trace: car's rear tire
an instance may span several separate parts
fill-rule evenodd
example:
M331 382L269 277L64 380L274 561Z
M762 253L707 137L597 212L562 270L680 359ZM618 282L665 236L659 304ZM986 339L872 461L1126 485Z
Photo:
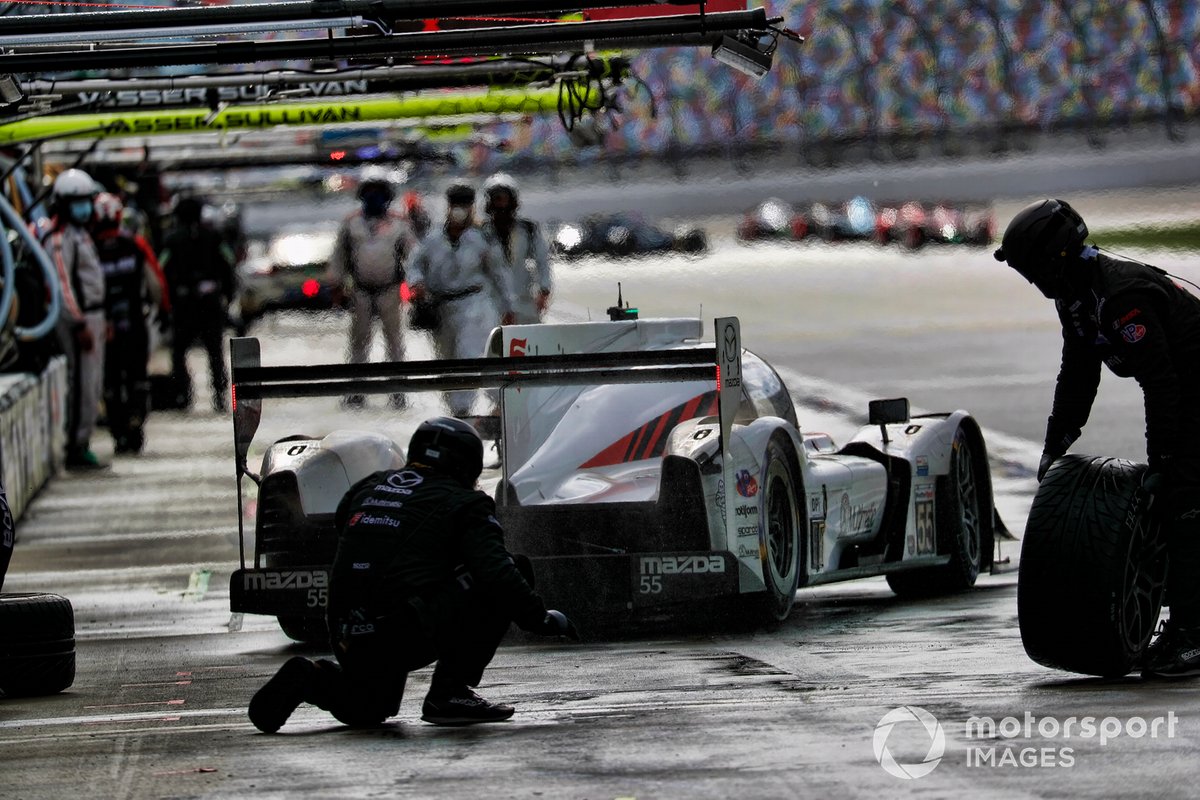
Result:
M766 450L760 504L760 550L764 580L767 590L760 602L761 612L768 622L784 621L791 612L800 580L801 549L803 540L797 477L789 446L777 437L769 441Z
M977 579L985 558L983 547L992 543L991 502L985 496L988 484L978 472L986 463L975 450L976 439L961 427L956 432L950 460L949 473L936 480L935 521L938 553L950 555L950 561L942 566L889 573L887 579L889 586L898 594L904 596L928 596L964 591L972 587Z
M76 660L73 609L68 599L57 595L42 593L0 593L0 697L36 696L57 693L71 686L75 678Z
M1157 623L1163 600L1167 559L1165 543L1158 520L1149 513L1139 482L1146 466L1115 458L1069 455L1057 460L1041 482L1032 504L1022 545L1018 579L1018 617L1023 645L1031 660L1048 667L1103 677L1127 675L1137 663Z
M279 616L277 619L282 630L290 639L307 644L326 645L329 641L329 632L325 618L298 616Z

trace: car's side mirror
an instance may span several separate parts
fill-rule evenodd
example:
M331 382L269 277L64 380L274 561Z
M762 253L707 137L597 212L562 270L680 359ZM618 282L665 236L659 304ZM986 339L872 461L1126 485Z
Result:
M896 424L908 422L910 418L910 407L908 398L873 400L869 402L869 424L878 425Z

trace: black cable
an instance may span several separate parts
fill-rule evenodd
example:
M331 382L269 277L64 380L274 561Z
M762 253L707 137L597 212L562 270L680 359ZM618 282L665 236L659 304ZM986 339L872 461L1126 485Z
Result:
M1108 249L1093 245L1097 250L1118 258L1144 266L1156 271L1170 278L1186 283L1200 291L1200 286L1188 279L1181 276L1175 275L1164 269L1147 263L1131 257L1120 254Z

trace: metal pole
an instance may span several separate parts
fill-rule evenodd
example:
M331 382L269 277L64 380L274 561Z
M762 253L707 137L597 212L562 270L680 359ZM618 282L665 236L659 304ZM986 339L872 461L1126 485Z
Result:
M726 12L628 20L557 23L370 36L353 36L334 39L269 42L224 42L200 44L126 47L0 55L0 73L36 73L50 71L92 70L207 64L232 64L299 59L384 58L461 54L543 53L548 50L586 50L596 46L660 44L664 46L715 43L723 33L745 30L766 30L768 23L765 9L759 8L744 12Z
M200 26L219 23L254 23L307 18L317 20L330 17L361 16L384 20L417 20L433 18L444 19L455 17L491 17L511 15L560 14L595 8L636 6L654 2L662 4L662 0L577 0L571 3L560 0L477 0L312 0L308 2L277 2L214 7L156 9L26 15L0 18L0 34L8 35L65 32L88 30L104 31L115 28L140 29L185 26Z

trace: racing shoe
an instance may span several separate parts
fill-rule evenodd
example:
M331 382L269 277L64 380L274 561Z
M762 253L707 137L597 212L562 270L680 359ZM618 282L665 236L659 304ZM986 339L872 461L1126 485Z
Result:
M422 720L439 725L458 726L507 720L513 715L515 710L512 706L490 702L469 688L464 688L448 695L429 695L425 698L422 709Z
M263 733L274 733L283 725L308 694L314 682L317 666L304 657L293 657L287 661L267 683L255 693L249 704L248 712L251 722Z
M1158 635L1145 652L1142 663L1142 676L1149 678L1176 678L1200 676L1200 627L1187 627L1172 625L1169 620L1161 624Z

